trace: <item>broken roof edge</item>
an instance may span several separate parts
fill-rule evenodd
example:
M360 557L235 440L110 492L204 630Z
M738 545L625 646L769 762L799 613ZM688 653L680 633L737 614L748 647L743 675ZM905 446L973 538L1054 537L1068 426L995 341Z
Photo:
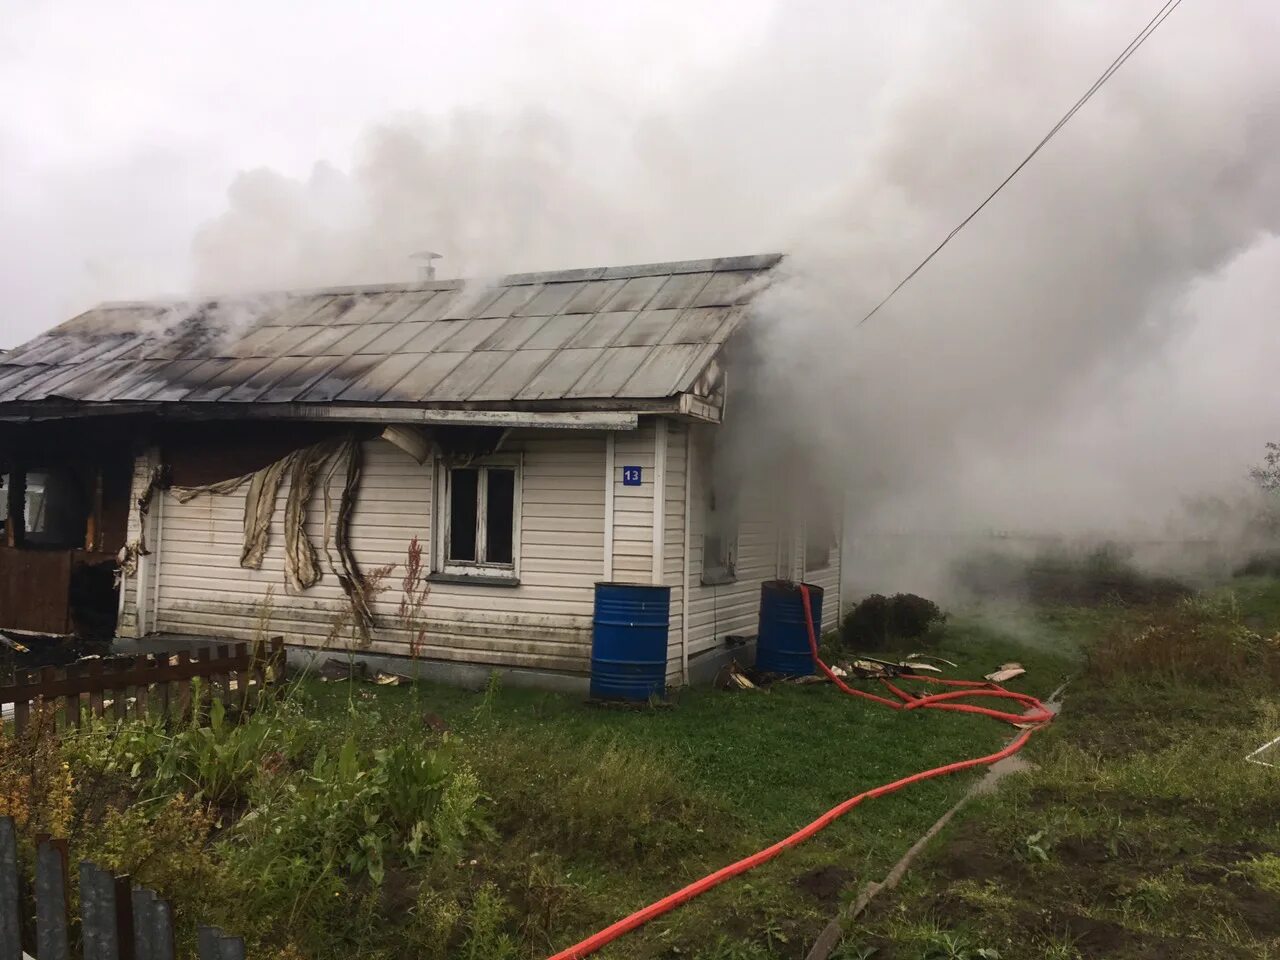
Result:
M363 421L381 423L485 423L502 416L546 419L549 424L558 419L593 418L615 418L630 423L642 415L664 415L716 423L720 422L720 408L691 393L680 393L661 399L619 399L611 398L538 401L505 401L420 404L406 403L248 403L137 401L76 401L60 399L0 403L0 422L23 422L139 415L174 421L291 420L326 421ZM622 424L611 429L635 429Z
M485 283L495 287L554 282L577 282L601 279L615 279L719 271L769 270L777 266L787 255L780 252L705 259L647 263L606 267L582 268L506 274L495 278L476 277L411 281L411 282L250 291L238 293L166 296L148 300L105 301L76 315L71 321L96 310L129 309L187 304L204 301L232 301L271 297L301 297L325 295L357 295L387 293L439 292L460 289L469 283Z

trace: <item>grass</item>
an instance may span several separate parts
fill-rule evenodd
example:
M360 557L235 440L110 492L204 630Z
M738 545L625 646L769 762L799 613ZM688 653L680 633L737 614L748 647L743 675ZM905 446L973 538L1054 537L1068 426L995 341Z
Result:
M70 837L77 858L95 859L174 899L187 941L200 921L245 934L254 957L545 957L698 877L774 842L855 793L919 770L994 750L1009 733L993 720L952 713L901 713L843 696L827 685L776 685L767 692L678 691L670 706L634 709L590 708L578 697L496 686L473 692L435 684L389 687L310 679L299 682L285 702L243 725L223 724L215 733L105 724L62 743L0 744L0 808L28 816L27 827ZM973 781L966 775L923 783L859 809L808 843L629 935L599 954L613 959L799 957L843 900L886 869ZM1073 666L1064 649L1079 628L1071 619L1035 618L1035 645L1018 644L1029 624L959 617L930 637L934 652L960 664L953 676L981 676L1009 658L1021 660L1030 672L1012 686L1041 696L1056 687ZM58 812L56 821L29 815L36 808Z
M1024 958L1274 957L1280 954L1280 821L1275 807L1280 771L1243 762L1244 754L1280 733L1280 702L1275 681L1280 652L1272 638L1280 629L1280 588L1275 581L1248 580L1223 593L1119 618L1094 636L1085 670L1069 691L1063 715L1029 750L1037 768L975 803L901 887L847 933L846 944L884 959L938 956L940 937L996 952L1005 960Z

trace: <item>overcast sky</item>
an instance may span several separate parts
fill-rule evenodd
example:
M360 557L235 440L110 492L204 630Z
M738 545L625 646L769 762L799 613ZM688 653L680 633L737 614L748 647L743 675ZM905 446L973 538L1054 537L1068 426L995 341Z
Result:
M1054 520L1079 526L1143 510L1156 521L1183 497L1237 481L1280 429L1272 372L1280 347L1280 4L1272 0L1187 0L1016 181L865 329L854 323L1015 165L1159 8L1159 0L734 0L401 2L0 0L0 290L5 295L0 347L12 346L100 301L411 279L414 250L442 251L444 275L481 276L523 270L785 250L800 277L770 309L771 367L782 382L809 389L792 411L841 461L848 490L894 497L899 515L1000 525Z
M181 2L4 0L0 26L0 220L0 285L6 300L0 346L12 346L100 297L141 297L183 290L190 276L191 239L199 225L221 213L231 181L242 170L264 167L305 178L319 160L346 168L365 129L406 112L442 117L460 109L509 110L529 104L617 123L633 120L735 56L768 25L772 5L764 0L700 3L665 0L635 4L576 2L338 2L334 0Z

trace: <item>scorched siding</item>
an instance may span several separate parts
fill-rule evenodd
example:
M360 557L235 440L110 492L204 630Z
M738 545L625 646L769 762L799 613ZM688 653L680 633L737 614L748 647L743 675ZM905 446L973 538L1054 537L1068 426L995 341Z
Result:
M584 672L588 665L593 588L603 568L604 435L525 430L512 436L501 451L522 458L519 587L432 583L425 609L427 633L420 657ZM346 646L351 635L346 599L328 567L320 583L294 596L285 589L282 516L288 481L281 489L261 570L239 567L244 492L223 496L203 495L183 505L166 495L160 551L159 630L244 639L253 636L270 590L270 631L295 644ZM408 634L395 623L409 541L416 535L429 558L432 540L434 468L430 460L423 466L384 440L364 444L365 468L350 531L353 550L365 575L382 573L382 590L373 605L378 622L371 651L408 654ZM308 532L324 562L323 499L318 491L308 511ZM342 479L335 476L331 490L335 509Z

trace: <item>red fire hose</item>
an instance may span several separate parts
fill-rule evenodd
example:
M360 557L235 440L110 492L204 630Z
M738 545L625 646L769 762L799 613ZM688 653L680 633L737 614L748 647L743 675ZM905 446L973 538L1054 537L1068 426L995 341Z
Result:
M597 951L616 939L733 877L759 866L786 850L810 838L865 800L889 794L914 783L976 767L992 764L1021 750L1034 732L1052 719L1052 713L1036 698L1004 689L992 683L938 679L905 674L903 679L934 683L963 689L926 696L909 693L883 678L882 683L898 700L893 700L850 687L823 662L819 655L808 586L801 584L800 589L807 627L810 650L815 664L842 693L874 701L898 710L937 709L986 715L1016 725L1022 730L1005 748L995 753L926 770L851 797L784 839L752 855L720 869L649 905L553 956L548 960L579 960ZM980 697L1014 701L1028 708L1022 715L956 701L967 697Z

